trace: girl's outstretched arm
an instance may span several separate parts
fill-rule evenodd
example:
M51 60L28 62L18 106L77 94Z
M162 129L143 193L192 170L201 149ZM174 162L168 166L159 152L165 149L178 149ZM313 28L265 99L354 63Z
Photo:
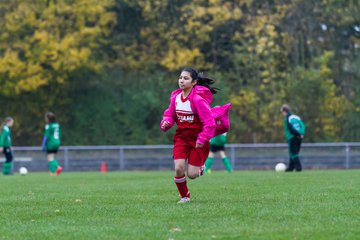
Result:
M165 132L171 128L174 124L175 123L174 114L174 105L172 100L171 98L169 106L164 112L162 121L160 123L160 129Z

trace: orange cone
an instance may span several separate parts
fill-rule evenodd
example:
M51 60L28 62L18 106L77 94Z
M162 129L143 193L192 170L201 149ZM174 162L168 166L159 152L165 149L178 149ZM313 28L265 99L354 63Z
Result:
M101 162L101 172L104 173L106 172L106 162Z

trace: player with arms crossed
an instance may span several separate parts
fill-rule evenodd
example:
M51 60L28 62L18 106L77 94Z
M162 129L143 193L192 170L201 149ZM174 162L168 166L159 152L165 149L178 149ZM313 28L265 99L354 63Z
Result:
M46 151L49 167L50 175L53 176L61 174L62 168L59 164L56 159L56 155L60 146L61 142L60 137L61 137L60 126L58 122L56 122L55 115L51 112L47 112L45 115L45 119L46 123L45 127L43 140L42 145L42 151Z

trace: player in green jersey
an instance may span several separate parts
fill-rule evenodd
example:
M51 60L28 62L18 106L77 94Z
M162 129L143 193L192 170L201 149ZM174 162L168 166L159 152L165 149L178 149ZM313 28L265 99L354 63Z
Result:
M285 137L288 143L289 157L289 163L286 170L288 173L294 170L298 171L302 171L302 167L299 156L302 140L304 136L305 132L305 126L300 117L291 113L291 109L289 105L286 104L282 105L280 110L284 117L284 127Z
M56 159L56 153L57 153L61 143L61 135L60 126L58 122L57 124L54 114L51 112L47 112L45 115L45 119L46 123L45 127L43 140L42 145L42 150L47 153L47 157L48 161L50 174L52 176L61 174L62 168Z
M210 141L210 152L208 157L205 163L205 172L210 173L212 164L213 164L215 153L219 152L221 158L224 165L226 169L229 173L232 172L232 167L229 158L226 156L225 151L225 145L227 141L227 136L226 138L227 133L226 133L213 137Z
M5 176L11 174L13 155L11 145L12 147L12 141L10 128L14 125L14 121L12 117L7 117L2 125L1 129L0 144L0 152L4 152L2 153L4 154L6 159L3 165L2 172Z

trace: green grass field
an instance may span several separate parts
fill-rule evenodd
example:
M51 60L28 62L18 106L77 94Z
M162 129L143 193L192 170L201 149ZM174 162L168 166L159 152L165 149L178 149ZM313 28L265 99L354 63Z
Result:
M30 173L26 176L0 176L0 239L162 239L166 240L191 239L360 239L360 170L329 170L327 171L305 171L301 173L277 173L270 171L240 171L229 174L225 172L214 172L188 183L192 198L189 204L176 204L178 196L171 172L149 172L65 173L57 177L51 177L44 173Z

